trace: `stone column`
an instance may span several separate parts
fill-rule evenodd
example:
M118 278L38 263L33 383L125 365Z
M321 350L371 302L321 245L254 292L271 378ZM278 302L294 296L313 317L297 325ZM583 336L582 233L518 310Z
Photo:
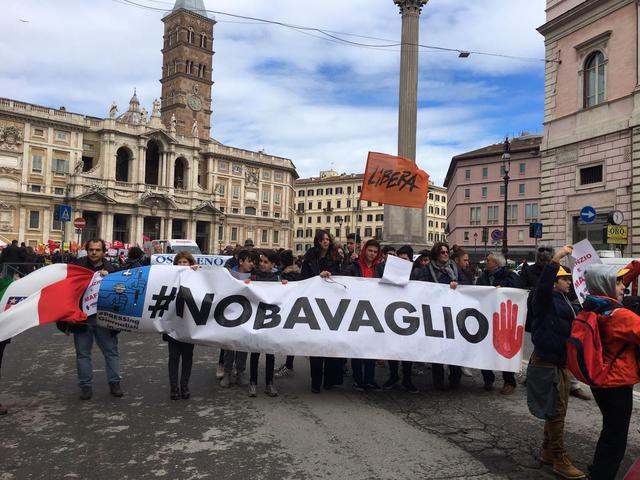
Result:
M429 0L394 0L395 4L399 6L402 17L402 39L400 73L398 135L398 155L405 158L415 161L416 151L418 67L419 19L422 8ZM425 227L425 217L423 209L406 208L384 205L384 218L383 237L385 242L395 244L410 244L417 250L426 246Z
M145 174L146 152L146 145L141 143L138 147L138 163L136 183L143 184L145 183Z

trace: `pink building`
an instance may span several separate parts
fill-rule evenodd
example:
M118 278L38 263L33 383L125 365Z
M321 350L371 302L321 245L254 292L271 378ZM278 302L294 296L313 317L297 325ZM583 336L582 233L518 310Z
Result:
M448 243L463 246L475 260L485 255L485 251L500 250L502 245L501 240L493 241L490 234L496 230L502 232L504 221L504 195L503 144L499 143L453 157L443 185L448 189ZM520 260L533 253L535 246L535 240L529 237L529 223L539 221L540 175L540 165L539 148L541 135L524 135L511 140L511 160L509 170L508 204L507 209L509 259ZM489 237L487 244L483 243L482 236L483 227L488 227Z
M618 210L624 215L624 224L629 226L629 246L625 254L640 255L640 209L631 206L640 202L640 64L639 33L640 3L634 0L547 0L547 22L537 30L545 37L546 56L544 134L541 146L541 220L546 226L544 239L560 245L588 238L598 248L608 248L602 238L602 230L611 211ZM580 210L586 206L594 207L597 214L594 222L586 223L580 219Z

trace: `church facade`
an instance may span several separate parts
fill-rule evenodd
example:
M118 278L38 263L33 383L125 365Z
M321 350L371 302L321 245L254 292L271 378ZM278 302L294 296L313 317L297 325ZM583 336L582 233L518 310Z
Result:
M142 106L135 91L126 111L118 116L118 106L113 103L106 118L98 118L0 97L0 240L7 242L15 238L33 246L40 242L77 240L73 224L54 219L55 204L72 206L72 217L83 217L87 223L80 235L82 240L95 236L130 244L141 244L144 239L188 238L196 240L203 251L212 253L251 238L259 248L291 248L294 193L293 183L297 176L294 164L289 159L223 145L210 137L213 37L214 20L207 16L202 0L177 0L174 10L164 17L163 66L161 98L154 101L150 113Z

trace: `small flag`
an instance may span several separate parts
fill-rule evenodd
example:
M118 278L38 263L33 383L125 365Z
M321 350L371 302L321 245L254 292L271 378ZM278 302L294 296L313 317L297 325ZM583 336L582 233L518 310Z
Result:
M375 152L369 152L361 192L360 199L386 204L414 208L423 208L427 200L429 175L417 167L416 163L404 158Z

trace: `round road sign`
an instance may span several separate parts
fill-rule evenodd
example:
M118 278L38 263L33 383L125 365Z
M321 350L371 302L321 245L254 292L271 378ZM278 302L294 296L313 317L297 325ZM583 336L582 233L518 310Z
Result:
M73 222L74 227L78 229L82 229L85 228L86 224L86 220L84 218L80 217L76 218L75 218Z

